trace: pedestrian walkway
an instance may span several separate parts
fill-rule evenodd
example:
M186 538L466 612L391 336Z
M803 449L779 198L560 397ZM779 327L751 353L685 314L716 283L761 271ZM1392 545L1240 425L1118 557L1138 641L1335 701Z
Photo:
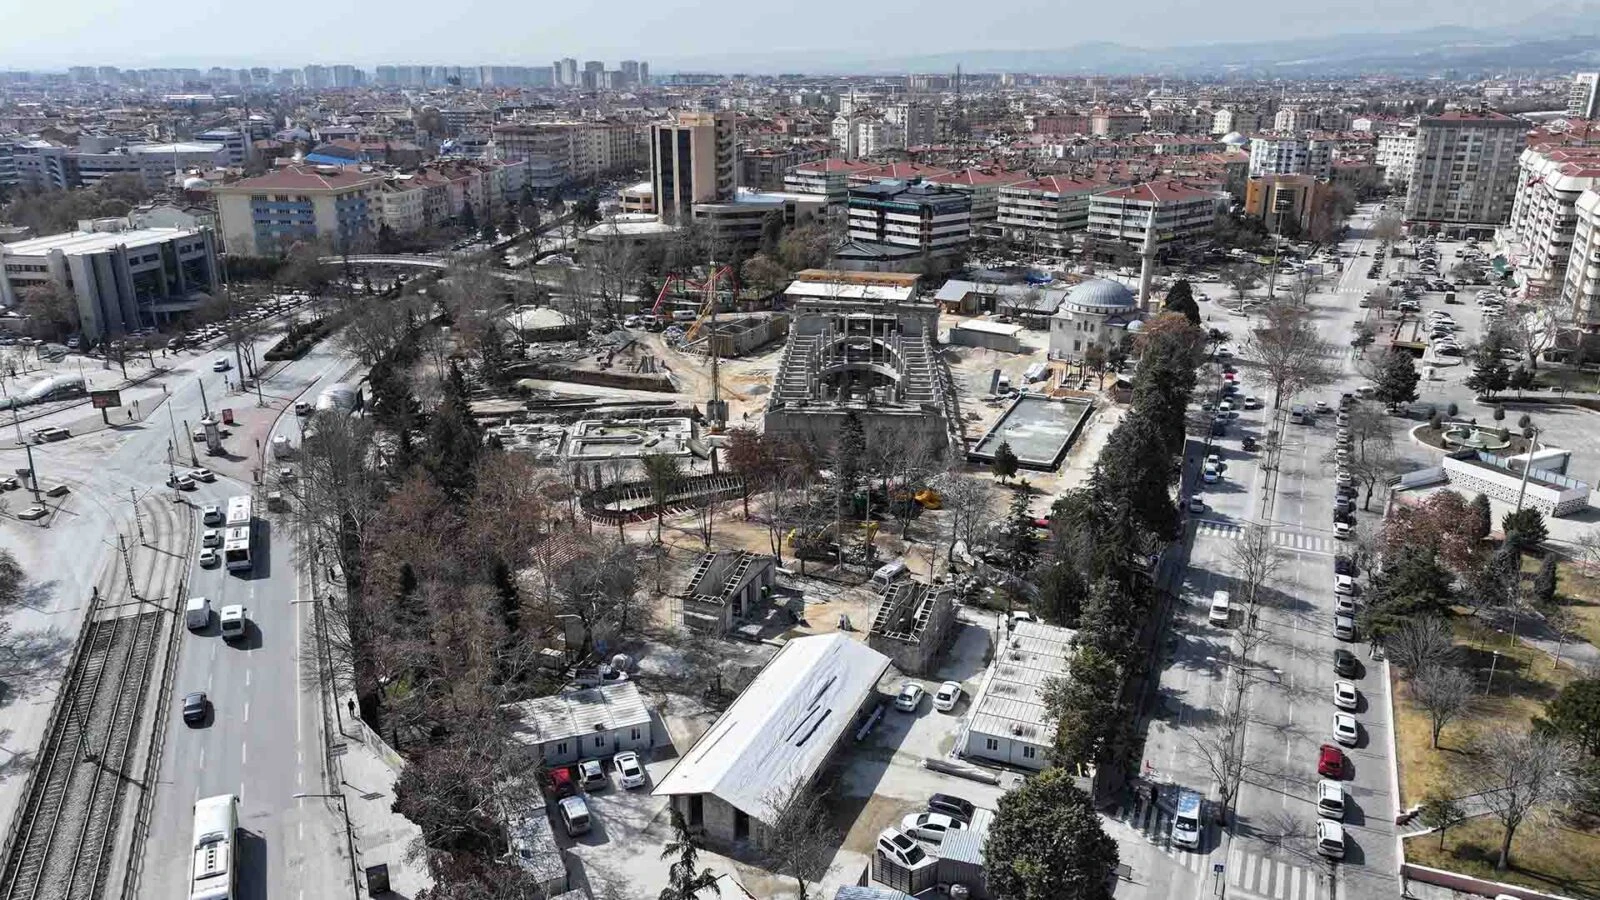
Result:
M1323 900L1330 897L1322 871L1315 866L1297 865L1271 855L1246 851L1236 846L1230 850L1223 874L1227 878L1230 896L1248 897L1254 900ZM1219 835L1215 827L1209 826L1201 846L1211 846L1213 851L1194 851L1172 845L1170 838L1172 813L1156 802L1147 802L1130 794L1111 817L1162 849L1163 853L1181 867L1196 874L1214 872L1219 855L1215 851Z
M335 746L340 785L348 813L355 853L363 884L367 882L367 871L373 866L386 865L391 890L404 897L414 897L421 890L432 886L432 880L423 866L411 859L411 850L420 841L421 831L416 825L392 809L395 800L394 785L400 774L400 760L361 723L346 720L343 725L345 732L356 735Z
M1238 539L1244 532L1243 524L1216 520L1199 519L1196 523L1196 534L1212 536L1230 540Z
M1322 535L1272 528L1270 532L1271 543L1277 548L1291 552L1326 555L1334 555L1335 543L1332 538ZM1227 540L1237 540L1243 535L1246 526L1240 523L1199 518L1196 522L1196 534L1209 536Z

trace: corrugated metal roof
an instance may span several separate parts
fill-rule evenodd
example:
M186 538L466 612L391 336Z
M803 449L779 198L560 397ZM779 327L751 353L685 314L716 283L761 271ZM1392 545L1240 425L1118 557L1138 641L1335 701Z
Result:
M947 832L942 839L937 854L941 860L949 860L979 866L983 865L983 849L995 814L989 809L980 807L975 810L972 821L968 828L958 831Z
M846 885L840 887L832 900L913 900L912 896L896 889L871 885L867 886Z
M768 818L768 794L813 776L889 665L889 658L860 642L836 633L790 639L736 700L658 784L653 793L658 796L712 794L762 822Z
M650 714L636 686L631 680L524 701L513 706L521 721L515 732L519 740L531 744L541 744L605 731L650 724Z
M564 878L567 874L563 852L558 844L549 820L544 814L537 814L516 819L509 823L507 829L513 857L518 866L528 872L541 883L547 883Z
M1050 678L1067 676L1073 630L1035 622L1016 622L1006 637L972 703L968 731L992 735L1007 735L1046 747L1053 741L1054 727L1046 713L1043 693Z

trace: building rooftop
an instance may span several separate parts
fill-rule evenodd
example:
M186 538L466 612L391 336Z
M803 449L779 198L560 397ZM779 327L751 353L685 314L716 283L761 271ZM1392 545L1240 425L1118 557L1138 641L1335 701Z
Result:
M181 142L179 143L147 144L128 145L125 150L128 154L139 155L156 155L182 153L213 153L225 149L225 145L220 143L204 142Z
M232 193L255 193L273 191L301 191L338 190L364 186L375 186L383 180L380 175L361 171L357 168L291 164L257 177L244 179L231 184L215 186L214 191Z
M632 680L526 700L511 706L521 723L515 729L517 738L524 743L539 744L591 734L598 731L650 724L650 714L636 684Z
M814 776L890 664L889 658L842 633L798 637L787 642L726 711L661 780L653 792L657 796L712 794L761 822L770 819L770 795Z
M1021 192L1040 192L1054 194L1077 194L1093 192L1107 187L1106 182L1089 179L1079 179L1057 175L1050 175L1031 180L1008 183L1002 186L1002 194Z
M1438 115L1421 117L1420 124L1446 124L1459 123L1519 125L1525 124L1523 120L1507 114L1492 110L1469 110L1458 109L1446 111Z
M1068 676L1073 630L1035 622L1017 622L1005 638L973 701L967 729L984 734L1009 734L1045 746L1053 742L1054 726L1050 724L1044 700L1046 684L1050 679Z
M1143 183L1106 191L1097 196L1109 199L1161 203L1179 202L1207 198L1216 199L1216 194L1211 191L1198 188L1175 181L1166 180Z
M172 228L148 228L113 232L73 232L40 237L4 245L3 252L5 256L43 256L58 250L68 255L102 252L119 246L134 247L155 245L177 238L193 236L201 233L196 229Z

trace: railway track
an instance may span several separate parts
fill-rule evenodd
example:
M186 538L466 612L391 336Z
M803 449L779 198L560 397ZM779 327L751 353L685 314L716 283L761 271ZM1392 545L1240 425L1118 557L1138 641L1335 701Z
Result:
M85 623L89 633L63 685L56 717L36 765L0 874L0 900L93 900L104 888L120 804L128 783L126 773L139 724L160 633L167 621L164 612L145 612Z

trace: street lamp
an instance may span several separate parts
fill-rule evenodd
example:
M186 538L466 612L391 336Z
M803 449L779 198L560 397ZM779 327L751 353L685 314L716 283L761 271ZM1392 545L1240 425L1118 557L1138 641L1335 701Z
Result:
M356 900L360 900L360 886L357 873L357 867L353 841L353 828L350 820L346 798L343 793L329 793L297 792L292 795L294 799L306 799L313 798L334 799L338 800L344 820L347 839L347 851L349 855L353 895Z

